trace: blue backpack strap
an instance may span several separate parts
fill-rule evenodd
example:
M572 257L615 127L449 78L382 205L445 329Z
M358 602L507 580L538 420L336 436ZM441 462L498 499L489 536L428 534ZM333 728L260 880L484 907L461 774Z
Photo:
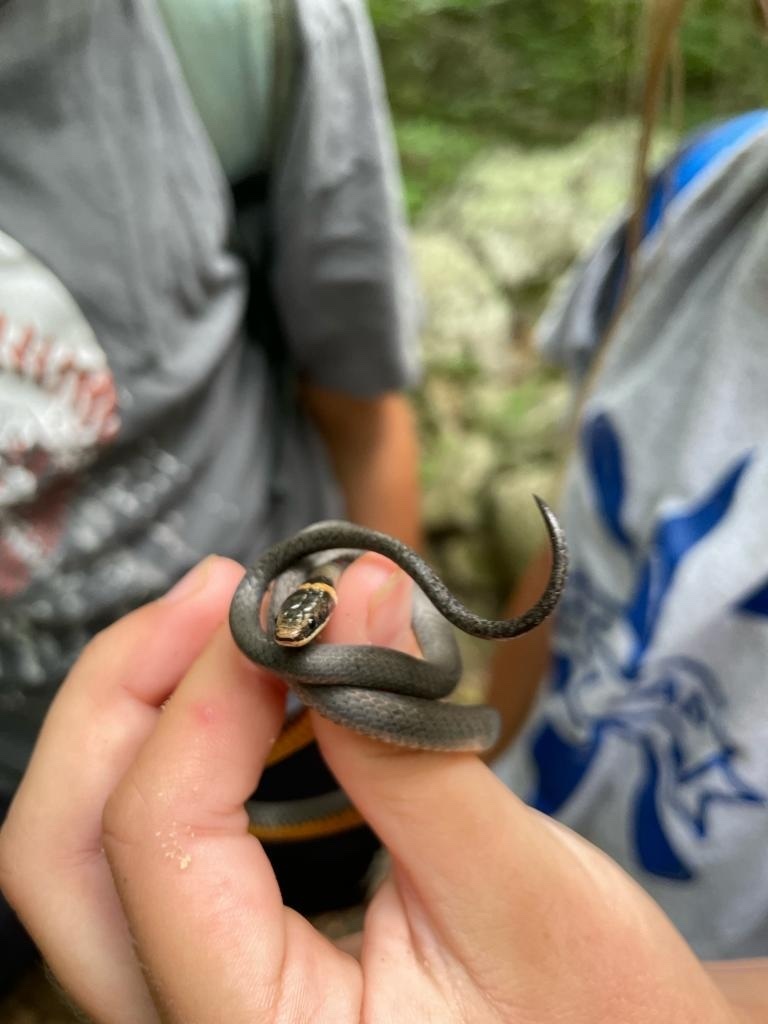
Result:
M684 144L662 170L657 173L652 180L644 227L643 238L648 237L660 223L666 210L719 156L768 126L768 109L749 112L709 127L697 133Z
M746 113L706 128L692 136L651 179L641 241L647 240L661 224L665 214L679 197L720 157L732 148L744 143L753 135L768 127L768 110L760 109ZM626 283L627 251L627 231L625 227L619 243L617 256L605 280L597 305L597 318L603 329L609 325L621 299Z

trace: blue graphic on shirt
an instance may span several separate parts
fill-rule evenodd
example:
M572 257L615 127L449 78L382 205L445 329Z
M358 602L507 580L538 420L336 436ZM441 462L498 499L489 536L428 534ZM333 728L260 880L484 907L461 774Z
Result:
M751 455L740 458L705 495L681 511L659 517L651 538L643 546L627 527L624 511L626 493L623 450L620 439L607 415L600 414L584 425L582 447L598 517L613 543L627 554L634 574L628 602L612 599L578 566L573 571L560 606L550 682L550 717L532 738L532 752L538 778L531 803L544 812L556 814L580 787L608 739L633 744L643 768L643 780L634 794L632 832L638 860L646 871L668 879L691 880L696 873L675 850L664 821L681 821L696 838L707 838L709 810L718 803L766 805L766 797L741 779L734 765L736 751L723 726L725 701L719 681L705 663L691 658L663 656L654 651L654 637L678 574L688 555L721 523L731 507ZM743 600L737 610L768 617L768 583Z
M739 610L756 615L768 617L768 581L762 583L740 603Z

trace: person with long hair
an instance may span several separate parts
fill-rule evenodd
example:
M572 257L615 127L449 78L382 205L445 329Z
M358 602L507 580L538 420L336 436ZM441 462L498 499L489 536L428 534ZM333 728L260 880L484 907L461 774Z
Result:
M768 500L768 352L768 111L756 110L704 128L690 137L658 173L647 177L645 167L665 61L684 2L655 4L633 216L613 228L577 271L540 326L543 352L569 370L579 393L577 422L564 480L561 509L573 559L570 581L556 620L497 655L491 697L504 713L505 727L494 764L500 778L538 809L566 824L607 852L651 894L702 957L768 956L768 719L764 684L768 653L768 556L763 511ZM511 604L525 603L547 566L544 554L535 559Z

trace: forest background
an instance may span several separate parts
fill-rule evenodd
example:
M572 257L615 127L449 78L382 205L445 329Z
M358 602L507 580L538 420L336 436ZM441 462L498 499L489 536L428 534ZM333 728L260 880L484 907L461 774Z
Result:
M454 180L458 169L482 149L501 140L537 145L566 143L591 123L632 114L642 67L646 4L639 0L369 0L379 41L407 184L409 208L415 215L434 192ZM766 103L766 55L764 22L759 4L750 0L688 0L680 41L680 56L685 86L682 127Z

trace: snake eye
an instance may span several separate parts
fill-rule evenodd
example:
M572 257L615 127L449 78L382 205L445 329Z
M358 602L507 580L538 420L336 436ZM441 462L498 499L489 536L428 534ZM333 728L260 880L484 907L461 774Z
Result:
M283 646L298 647L306 645L318 635L327 624L337 602L335 589L326 583L308 582L289 595L283 603L275 619L274 637L276 642Z

